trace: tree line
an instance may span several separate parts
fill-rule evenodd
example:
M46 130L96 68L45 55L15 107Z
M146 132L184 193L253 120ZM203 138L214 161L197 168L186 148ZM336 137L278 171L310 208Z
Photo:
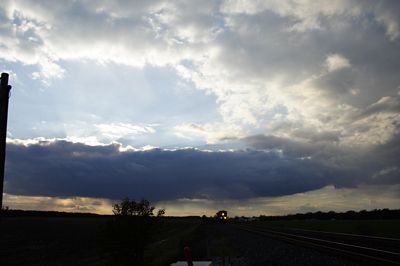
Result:
M282 216L268 216L262 215L258 218L261 220L304 220L308 219L327 220L333 220L331 219L340 220L349 220L380 219L400 219L400 209L393 210L387 209L375 209L368 211L367 210L355 211L351 210L346 212L336 212L332 211L326 212L320 212L322 211L304 213L290 214Z

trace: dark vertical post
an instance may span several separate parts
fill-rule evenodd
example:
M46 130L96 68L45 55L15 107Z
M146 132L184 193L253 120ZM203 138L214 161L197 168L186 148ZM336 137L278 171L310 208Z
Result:
M1 195L0 196L0 207L3 208L3 186L4 182L5 162L6 145L7 127L8 108L9 96L10 91L11 87L8 83L9 75L6 73L1 73L0 88L0 191Z

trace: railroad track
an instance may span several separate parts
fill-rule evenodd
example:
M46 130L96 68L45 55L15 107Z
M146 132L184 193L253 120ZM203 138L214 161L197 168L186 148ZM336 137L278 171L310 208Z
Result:
M309 230L268 228L264 226L244 225L235 225L238 229L259 235L278 239L298 245L314 248L324 252L329 252L336 255L345 256L359 261L361 260L368 263L368 265L400 265L400 239L348 234L329 232L325 232Z

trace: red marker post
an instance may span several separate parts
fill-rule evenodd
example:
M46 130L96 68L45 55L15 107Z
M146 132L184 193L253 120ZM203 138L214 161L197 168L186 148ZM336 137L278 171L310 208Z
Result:
M186 258L187 262L187 265L189 266L193 266L193 262L189 247L185 246L187 247L184 247L184 254Z

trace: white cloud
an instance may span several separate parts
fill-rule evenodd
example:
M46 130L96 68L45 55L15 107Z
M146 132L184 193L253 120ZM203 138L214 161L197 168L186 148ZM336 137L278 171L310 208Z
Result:
M63 139L74 142L83 143L93 146L94 145L106 145L115 142L119 142L123 139L128 140L133 140L140 137L156 134L157 133L156 129L157 125L151 124L136 124L116 122L112 123L92 123L84 121L74 121L62 123L58 122L49 122L43 121L35 125L34 129L41 137L44 133L45 137L27 138L30 139ZM54 130L55 127L59 132L56 131L48 136L47 132Z
M264 1L260 0L254 1L230 0L225 0L222 6L222 11L228 13L238 14L242 13L252 15L258 14L267 11L273 12L280 15L280 16L294 18L287 29L302 32L309 30L321 29L320 17L323 16L330 17L328 16L338 15L355 16L359 14L362 7L350 1L334 1L327 3L323 3L311 0L289 1L270 0Z
M91 146L97 146L106 145L109 143L105 143L99 140L98 137L94 136L80 136L82 137L76 136L68 136L64 139L67 141L69 141L73 143L82 143ZM54 139L53 141L60 140L58 139ZM25 142L30 140L24 140Z
M400 29L399 24L400 20L398 15L400 10L399 6L394 3L390 1L384 1L378 5L377 6L377 12L376 19L384 25L386 26L386 33L390 40L394 41L398 39L400 35Z
M95 124L95 126L100 132L100 134L106 137L111 139L116 140L123 137L130 137L141 134L152 134L156 132L154 128L150 126L141 126L123 123L112 123L110 124Z
M215 144L224 140L242 138L246 135L241 128L233 124L230 125L214 123L216 124L197 124L191 123L193 124L186 124L178 125L174 127L175 134L179 137L190 140L195 139L199 137L204 138L208 144Z
M331 55L327 56L325 63L328 70L330 72L342 69L347 68L351 66L350 63L347 58L339 54L329 54Z

